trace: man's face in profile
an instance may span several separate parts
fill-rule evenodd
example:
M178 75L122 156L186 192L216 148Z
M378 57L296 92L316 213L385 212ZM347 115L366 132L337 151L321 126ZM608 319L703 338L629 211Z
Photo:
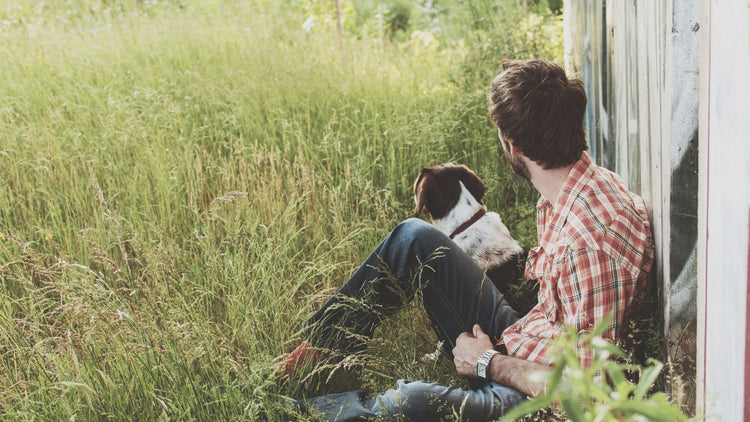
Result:
M530 174L526 165L518 156L511 156L509 150L510 152L510 144L502 137L502 132L498 128L498 135L503 147L504 154L506 159L515 173L526 180L530 180Z

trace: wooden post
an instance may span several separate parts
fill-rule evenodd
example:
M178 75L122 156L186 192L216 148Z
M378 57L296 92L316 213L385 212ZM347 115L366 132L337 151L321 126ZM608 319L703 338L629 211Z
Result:
M699 290L702 294L701 312L702 326L700 342L703 352L699 361L699 375L701 379L699 404L708 421L750 421L750 411L747 407L745 393L750 387L747 376L750 372L750 352L746 348L749 337L747 300L750 288L750 192L746 181L750 180L750 146L747 142L747 135L750 131L750 121L747 117L747 99L750 95L750 85L747 81L746 71L750 66L750 1L724 2L713 0L704 3L704 15L700 30L704 31L701 75L701 123L702 189L699 195L702 237Z
M335 0L336 7L337 25L337 32L340 51L343 60L344 51L343 32L342 16L340 0Z

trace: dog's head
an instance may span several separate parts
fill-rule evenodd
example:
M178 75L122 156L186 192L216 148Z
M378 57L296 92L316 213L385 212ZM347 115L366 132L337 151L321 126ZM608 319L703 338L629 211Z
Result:
M477 175L465 166L453 163L448 164L438 165L422 169L414 184L415 208L414 216L418 217L423 213L428 213L433 220L446 216L459 200L461 193L460 181L479 203L486 192L486 186Z

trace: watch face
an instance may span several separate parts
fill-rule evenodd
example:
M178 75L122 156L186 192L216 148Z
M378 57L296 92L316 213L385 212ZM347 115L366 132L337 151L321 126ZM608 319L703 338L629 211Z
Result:
M479 357L477 361L477 376L482 378L486 378L486 370L489 363L492 357L497 353L494 349L490 349L485 352L481 355Z
M485 357L486 356L482 355L478 358L477 365L477 375L482 378L486 378L486 364Z
M478 376L482 378L486 378L486 365L479 363L478 366Z

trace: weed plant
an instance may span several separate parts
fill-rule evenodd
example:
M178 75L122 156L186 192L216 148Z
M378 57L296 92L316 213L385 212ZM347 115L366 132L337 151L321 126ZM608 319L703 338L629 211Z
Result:
M293 345L287 343L304 320L345 281L366 255L397 222L412 215L411 183L421 167L454 160L469 165L488 183L487 206L498 211L525 248L535 245L534 190L507 169L486 111L486 90L503 57L540 57L560 60L558 19L530 12L514 1L433 2L414 11L399 42L380 29L383 12L360 16L351 3L343 1L346 33L337 34L322 2L182 0L156 2L135 0L38 2L15 0L0 6L0 413L9 420L257 420L289 420L285 397L357 387L377 391L401 377L461 384L448 360L435 358L439 347L418 307L411 307L380 329L353 376L334 376L279 385L271 374L278 357Z
M546 415L556 419L563 417L560 412L564 414L565 419L576 422L597 421L685 421L689 419L677 405L672 404L663 392L652 390L665 365L652 358L642 367L627 364L627 354L601 337L611 319L611 314L589 333L581 334L567 326L565 333L553 342L552 353L555 357L554 370L547 374L530 374L547 382L546 394L527 401L512 409L500 420L509 422L534 411L542 411ZM585 348L594 352L591 366L583 369L576 349ZM635 382L631 381L632 373L637 373Z

